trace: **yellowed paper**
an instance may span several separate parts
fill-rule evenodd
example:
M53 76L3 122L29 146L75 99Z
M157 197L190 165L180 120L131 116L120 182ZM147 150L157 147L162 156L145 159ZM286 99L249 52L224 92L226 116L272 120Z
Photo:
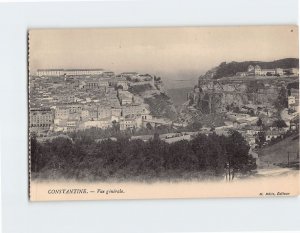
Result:
M31 201L132 199L184 198L247 197L271 197L294 196L299 195L299 77L298 26L280 26L198 27L75 29L30 29L28 35L29 87L29 196Z

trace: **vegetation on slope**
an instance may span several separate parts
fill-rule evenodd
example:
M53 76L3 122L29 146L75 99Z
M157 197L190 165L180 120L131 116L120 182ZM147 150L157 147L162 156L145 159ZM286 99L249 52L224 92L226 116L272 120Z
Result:
M142 84L144 85L130 86L128 91L136 95L142 95L143 93L144 92L148 90L152 90L154 88L149 84Z
M143 98L145 103L149 105L150 111L153 116L160 117L169 118L167 119L175 120L177 117L177 113L172 101L171 100L169 96L157 90L152 86L149 84L143 84L145 85L131 86L129 89L130 92Z
M170 99L166 94L162 93L158 95L157 94L150 98L146 98L144 99L145 103L149 105L151 114L154 116L159 117L164 117L169 119L174 120L177 118L177 115L175 107L174 108L173 104Z

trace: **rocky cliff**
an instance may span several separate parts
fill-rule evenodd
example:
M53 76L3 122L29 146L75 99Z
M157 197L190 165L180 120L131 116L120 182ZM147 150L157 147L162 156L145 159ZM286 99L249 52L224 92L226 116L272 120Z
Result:
M287 68L299 68L299 59L291 58L287 58L270 62L253 61L222 63L218 66L211 69L201 76L200 75L197 87L188 95L189 105L199 110L203 114L210 114L223 112L251 104L254 105L261 105L273 108L278 97L279 90L282 88L286 88L293 82L298 81L297 77L258 77L254 76L240 77L234 75L238 72L246 71L249 65L259 65L262 69Z
M273 106L274 102L277 98L279 90L281 87L281 83L275 82L272 83L264 81L236 82L226 80L228 81L210 81L200 82L199 86L194 91L190 93L190 103L194 106L204 114L216 113L225 111L231 108L236 107L240 108L242 106L250 104L259 105L269 106Z

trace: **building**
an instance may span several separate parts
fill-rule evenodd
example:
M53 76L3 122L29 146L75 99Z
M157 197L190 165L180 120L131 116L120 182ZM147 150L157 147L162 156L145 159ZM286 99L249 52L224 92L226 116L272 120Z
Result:
M131 80L132 79L137 78L139 74L136 72L124 72L120 74L120 77L123 78Z
M54 76L58 77L59 76L63 76L64 74L64 70L62 69L38 69L36 73L36 75L40 77L45 76Z
M63 106L60 106L56 108L55 111L55 118L58 119L68 119L69 117L69 109L67 107Z
M257 135L261 130L261 127L257 126L253 125L255 126L250 126L248 125L242 129L245 131L246 135L253 136Z
M71 105L67 105L65 106L69 109L69 113L81 113L81 112L83 108L81 104L69 104Z
M38 69L36 73L36 75L41 77L42 76L78 76L95 75L100 75L104 72L103 69Z
M109 82L106 80L102 80L100 79L98 83L99 88L100 87L103 87L108 88L109 86Z
M296 100L295 96L288 96L288 108L290 108L290 109L295 107L296 104Z
M100 75L105 71L102 69L66 69L64 70L63 71L64 75L69 76L79 76L96 75Z
M297 68L290 68L288 69L284 69L284 72L288 75L294 75L299 76L299 69Z
M129 104L131 105L122 106L122 116L126 116L132 114L136 115L141 114L143 113L143 109L142 105L134 104Z
M261 69L260 74L257 74L257 76L272 76L276 75L276 70L274 69Z
M115 77L115 73L110 71L106 71L102 73L102 78L107 79L114 79Z
M122 109L120 108L112 108L111 111L111 115L117 117L121 117L122 115Z
M37 133L38 135L43 133L47 133L52 125L54 121L54 115L51 109L49 108L44 108L46 109L40 108L36 108L38 109L31 109L30 112L30 118L29 123L30 127L30 131L33 132Z
M91 79L93 80L87 80L86 79L85 84L83 88L86 89L99 89L99 81L97 80Z
M66 124L66 131L71 132L76 130L77 128L77 121L67 121Z
M266 141L271 141L273 139L277 139L275 138L281 137L281 135L279 131L275 131L269 130L265 132L266 136Z
M126 117L120 121L120 130L123 130L121 131L128 129L132 130L133 129L137 127L135 118L127 117Z
M82 123L82 127L85 128L93 128L93 127L97 128L106 129L110 127L111 125L110 119L101 119L103 120L98 120L86 121Z
M98 109L98 119L111 118L112 113L111 108L110 106L99 106Z
M276 74L280 76L284 75L284 70L280 68L276 68L275 71Z
M236 76L244 77L248 76L248 73L246 72L238 72L237 71Z
M258 65L252 66L254 65L249 65L247 71L248 72L237 72L236 75L239 76L243 77L248 76L282 76L286 74L297 75L299 74L299 70L296 68L284 69L280 68L270 69L263 69Z
M122 90L118 90L118 97L120 101L121 105L128 105L132 103L133 101L133 94L130 93L130 92Z
M177 134L172 134L162 137L161 136L161 140L162 140L168 143L173 143L179 141L185 140L190 141L191 139L191 135L186 133L175 133Z
M297 114L294 118L290 120L290 130L299 130L299 114Z
M128 90L128 82L125 80L118 80L116 84L117 87L122 87L123 90L126 91Z
M82 120L86 120L89 119L90 116L89 111L88 109L83 109L81 112L81 118Z

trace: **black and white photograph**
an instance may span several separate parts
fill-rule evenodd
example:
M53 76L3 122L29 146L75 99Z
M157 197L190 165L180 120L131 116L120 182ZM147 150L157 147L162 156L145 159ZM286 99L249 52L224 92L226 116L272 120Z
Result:
M181 198L296 196L299 192L299 79L298 26L180 27L64 29L28 29L28 144L29 166L29 196L31 201L124 199Z

